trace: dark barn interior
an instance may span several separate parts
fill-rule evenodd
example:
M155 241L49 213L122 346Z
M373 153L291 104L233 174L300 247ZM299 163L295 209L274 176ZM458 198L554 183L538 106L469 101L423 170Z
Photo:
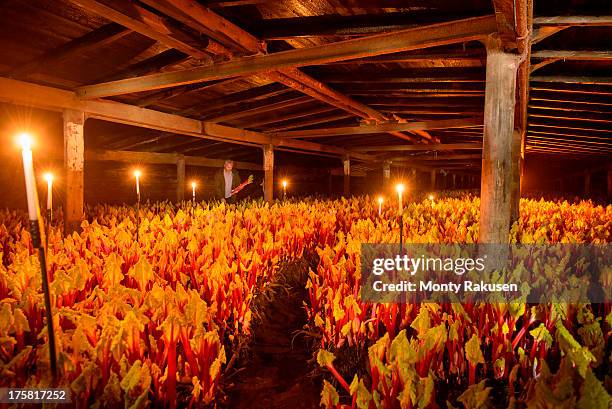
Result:
M0 407L45 407L235 409L491 409L612 409L612 0L0 0L0 383ZM33 398L44 388L66 393L72 402Z

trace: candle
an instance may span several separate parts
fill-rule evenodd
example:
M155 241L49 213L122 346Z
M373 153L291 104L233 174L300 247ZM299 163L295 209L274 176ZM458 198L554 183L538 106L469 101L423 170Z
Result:
M194 180L191 184L192 188L192 199L195 204L196 198L196 194L195 190L197 185L195 181Z
M44 230L41 226L41 221L39 215L39 206L33 166L32 152L31 150L32 140L30 135L26 133L22 133L18 136L18 140L21 146L26 186L26 193L28 205L28 214L30 222L30 231L33 247L38 249L38 254L42 280L42 288L44 297L45 311L45 315L48 333L49 352L51 373L54 383L57 378L57 368L55 342L55 338L54 334L51 301L46 262L46 249L44 245L45 239Z
M52 210L52 195L53 175L50 173L45 173L44 177L47 182L47 210L50 211Z
M378 215L381 216L382 209L382 205L383 201L384 200L382 196L379 196L378 199L378 205L379 203L378 211Z
M30 134L22 133L17 137L22 148L22 154L26 187L26 193L27 199L29 220L34 221L38 220L38 209L37 204L38 200L34 173L31 146L32 142Z
M286 196L286 193L287 181L285 180L282 181L283 193L283 198L287 197Z
M140 192L139 181L141 174L140 169L139 171L138 169L134 171L134 175L136 180L136 192L138 201L140 201Z
M402 214L403 210L403 202L402 197L404 190L404 185L400 183L396 187L396 189L398 193L398 211L400 215Z

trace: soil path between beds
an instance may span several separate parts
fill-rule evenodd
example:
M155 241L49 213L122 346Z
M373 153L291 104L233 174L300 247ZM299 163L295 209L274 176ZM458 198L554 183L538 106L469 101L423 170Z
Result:
M228 391L229 399L227 407L234 409L304 409L319 408L320 396L320 383L309 375L312 370L312 365L309 361L312 357L311 350L303 335L294 336L295 331L301 330L306 322L306 314L302 304L308 294L302 282L292 282L288 292L279 287L272 301L264 307L262 321L255 326L253 342L250 347L249 359L241 365L246 367L230 381L235 385ZM297 263L289 269L301 269L300 273L295 272L291 275L305 276L304 271L308 266L304 263Z

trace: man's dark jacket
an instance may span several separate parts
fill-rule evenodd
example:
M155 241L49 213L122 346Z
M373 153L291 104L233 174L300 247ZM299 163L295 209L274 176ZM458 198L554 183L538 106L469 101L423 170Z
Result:
M221 171L216 172L214 177L215 195L216 198L221 199L225 198L225 186L224 169L219 170ZM241 182L240 176L234 168L232 171L233 178L232 176L232 189L236 188Z

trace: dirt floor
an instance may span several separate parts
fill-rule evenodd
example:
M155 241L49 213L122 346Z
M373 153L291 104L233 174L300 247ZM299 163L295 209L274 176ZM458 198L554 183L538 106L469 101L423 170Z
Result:
M225 407L235 409L296 409L319 408L320 396L320 381L310 376L313 366L311 349L306 338L302 335L295 336L295 332L301 330L306 322L306 315L302 304L307 295L303 281L307 267L307 263L299 263L286 268L293 277L285 288L278 288L275 292L273 300L262 304L262 321L256 324L248 358L239 364L238 368L245 368L231 379L232 386L227 390L229 401Z

